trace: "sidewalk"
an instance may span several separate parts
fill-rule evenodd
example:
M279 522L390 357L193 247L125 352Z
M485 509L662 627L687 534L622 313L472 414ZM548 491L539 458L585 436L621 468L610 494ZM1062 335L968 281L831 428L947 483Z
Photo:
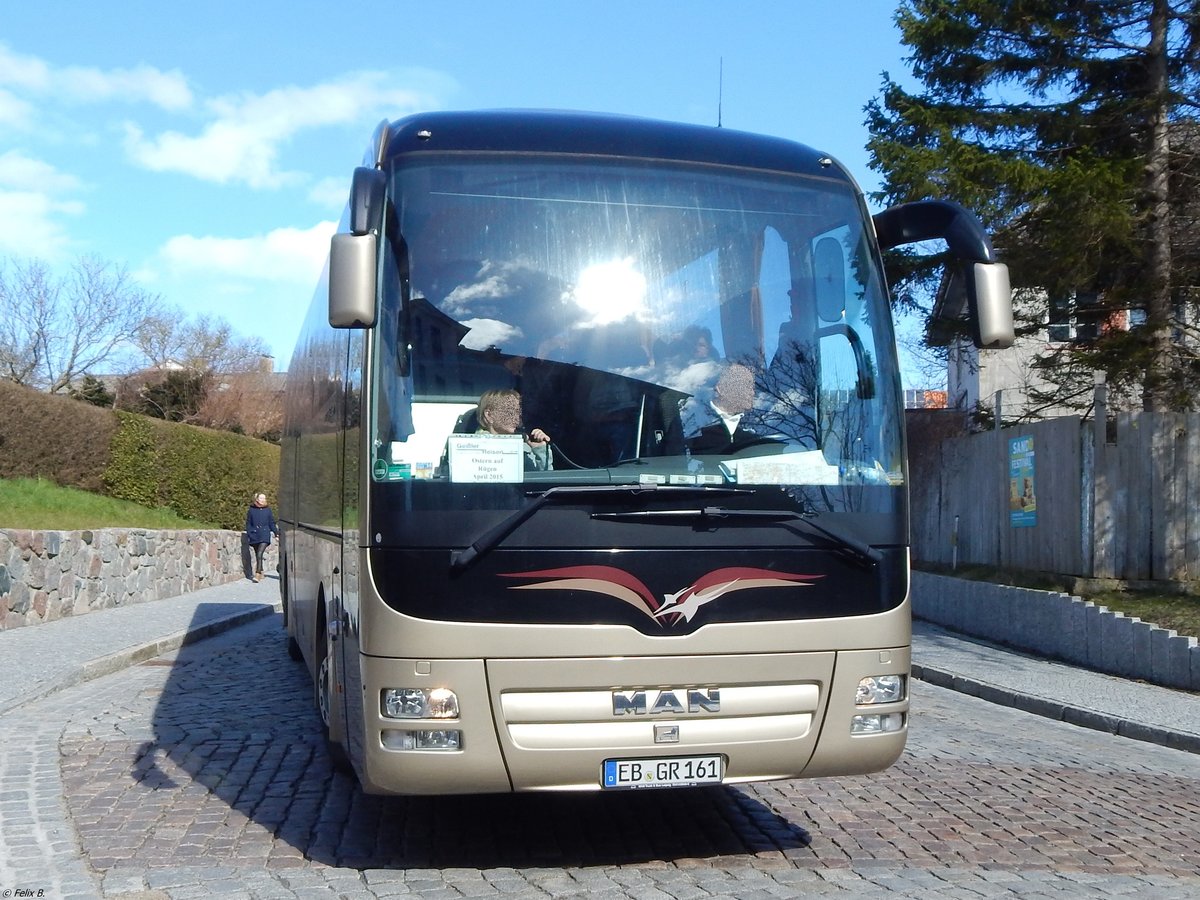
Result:
M925 622L915 621L913 637L913 677L990 701L1078 725L1200 754L1200 695L1139 683L1025 655L964 638ZM191 641L201 639L279 610L278 580L272 576L259 583L240 581L163 600L91 613L40 625L0 632L0 714L52 693L165 653Z
M958 635L919 619L913 623L913 677L990 701L1069 723L1200 754L1200 695L1107 675L1028 655Z
M258 583L244 580L160 600L91 612L41 624L0 631L0 715L53 693L155 657L193 641L216 634L281 609L278 578L272 575Z

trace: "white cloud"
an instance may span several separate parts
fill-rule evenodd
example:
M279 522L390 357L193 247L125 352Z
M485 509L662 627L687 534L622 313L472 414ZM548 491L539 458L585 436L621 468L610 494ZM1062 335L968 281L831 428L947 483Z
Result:
M83 204L69 201L57 201L45 194L35 192L0 189L0 256L33 257L52 260L64 258L73 246L61 224L62 216L80 214L83 210Z
M347 203L349 191L349 179L345 177L330 177L319 180L309 190L308 199L314 203L331 210L340 211Z
M140 65L130 69L117 69L106 71L93 68L69 67L57 72L56 76L66 94L80 101L89 102L111 100L144 101L167 111L185 110L191 106L193 97L185 77L177 70L165 72L147 65Z
M0 155L0 186L27 190L34 188L50 193L78 190L81 186L79 179L72 175L59 171L46 162L26 156L19 151L12 150Z
M0 89L0 125L13 128L26 129L33 117L34 110L32 105L6 90Z
M466 313L472 303L482 300L487 301L505 298L515 293L515 288L508 280L505 273L487 276L476 282L456 286L445 299L443 306L448 313L458 316Z
M471 330L460 340L460 346L474 350L485 350L492 346L501 347L522 337L523 333L520 328L498 320L481 318L465 320L461 323Z
M149 138L136 125L126 125L125 149L132 161L153 171L176 171L217 183L243 183L255 188L276 188L304 177L281 169L278 160L281 147L297 134L308 129L355 123L373 115L393 117L430 105L430 94L423 88L394 88L395 77L385 72L359 72L310 87L289 86L258 94L242 94L218 98L207 104L215 119L196 136L170 130ZM430 75L413 76L416 82L429 81Z
M38 96L51 95L62 100L89 103L102 101L147 102L166 110L175 111L189 108L193 98L185 77L177 70L168 72L143 64L130 69L104 69L80 66L54 67L36 57L15 52L0 44L0 83L16 93Z
M36 92L41 92L47 90L51 80L50 68L46 63L36 57L13 52L6 46L0 43L0 84L7 85Z
M200 137L192 137L173 131L163 133L152 139L146 139L140 129L131 123L125 125L125 150L135 164L155 172L181 172L203 180L217 183L244 182L252 187L278 187L298 181L302 175L277 170L277 147L274 140L256 134L257 126L221 121L210 125Z
M301 283L307 285L313 284L319 276L328 251L330 238L336 229L336 222L326 221L305 230L293 228L279 228L264 235L247 238L196 237L189 235L176 236L167 241L159 253L160 262L175 274L186 274L224 281Z
M27 256L48 259L62 259L73 246L62 224L64 217L80 215L84 210L84 204L55 196L79 190L82 184L74 176L59 171L49 164L16 151L0 154L0 255Z
M139 281L152 287L182 309L218 317L228 322L239 335L263 337L279 360L288 360L313 290L321 274L336 222L322 221L308 229L280 228L268 233L246 238L181 235L169 239L138 273Z

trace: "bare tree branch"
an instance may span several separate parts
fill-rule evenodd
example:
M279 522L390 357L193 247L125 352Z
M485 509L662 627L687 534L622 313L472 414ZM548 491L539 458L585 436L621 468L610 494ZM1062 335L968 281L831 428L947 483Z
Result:
M46 265L41 261L14 262L10 268L0 269L0 376L54 393L66 391L75 380L105 364L110 364L134 345L134 339L148 317L158 311L160 297L147 293L132 280L125 268L91 256L79 259L66 276L58 278L51 274Z

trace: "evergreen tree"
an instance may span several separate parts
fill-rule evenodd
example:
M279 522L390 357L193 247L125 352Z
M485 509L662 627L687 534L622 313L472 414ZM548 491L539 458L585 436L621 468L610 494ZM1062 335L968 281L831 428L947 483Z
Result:
M188 370L169 371L162 380L145 385L139 392L131 410L152 417L177 422L191 422L204 401L208 387L206 375Z
M1060 402L1092 380L1092 370L1105 371L1114 397L1138 398L1147 410L1194 408L1200 373L1197 357L1195 285L1200 285L1200 242L1191 237L1196 207L1197 87L1200 82L1200 0L903 0L896 16L920 92L911 94L885 75L882 96L868 107L872 164L886 179L877 199L890 203L933 197L952 197L980 214L1009 265L1014 288L1022 296L1062 302L1088 298L1096 333L1042 361L1045 374L1057 382ZM929 283L937 258L910 256L902 261L910 284ZM1145 324L1130 332L1108 326L1120 313L1144 311ZM1043 323L1044 302L1025 323L1027 329Z
M109 408L114 406L115 396L107 389L102 381L89 374L84 376L78 387L69 388L69 395L73 398L92 405Z

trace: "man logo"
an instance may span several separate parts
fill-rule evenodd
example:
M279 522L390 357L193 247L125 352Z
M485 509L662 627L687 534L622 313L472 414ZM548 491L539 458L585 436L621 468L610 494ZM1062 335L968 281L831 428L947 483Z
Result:
M720 688L707 688L705 689L669 689L658 691L616 691L612 692L613 716L634 715L655 715L667 713L680 714L691 714L703 712L718 712L720 708Z

